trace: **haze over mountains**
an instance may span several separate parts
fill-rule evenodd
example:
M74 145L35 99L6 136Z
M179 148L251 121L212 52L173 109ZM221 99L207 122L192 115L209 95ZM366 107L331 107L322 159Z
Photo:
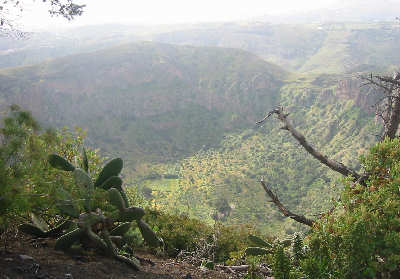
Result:
M262 127L256 127L255 122L276 105L286 106L295 124L313 144L329 155L357 168L357 157L374 142L380 127L375 121L371 107L376 97L370 88L361 88L356 76L361 73L393 71L400 63L400 29L391 12L396 13L396 5L391 2L384 2L394 7L390 13L381 13L375 1L365 1L343 6L343 13L336 10L337 18L347 21L358 21L368 18L391 20L383 22L327 22L309 15L305 24L272 24L266 19L248 22L217 23L196 25L142 28L118 25L93 26L56 33L38 33L25 40L0 39L0 109L14 102L31 111L46 126L76 125L88 130L89 142L111 156L122 156L128 164L127 179L149 199L166 209L179 211L211 222L216 216L226 223L255 223L267 231L292 231L296 226L283 218L268 204L258 181L262 175L276 189L281 199L293 209L308 214L320 213L328 205L327 200L335 196L335 185L339 177L308 156L272 119ZM333 19L330 9L317 14ZM353 4L361 8L350 13Z
M362 22L385 21L392 21L399 15L400 9L397 0L384 0L380 1L374 0L339 0L337 1L331 1L332 3L326 7L304 12L292 12L280 14L272 14L259 18L259 20L275 23L289 23L294 24L340 22Z
M279 65L289 71L304 72L335 73L347 73L366 70L381 70L391 66L398 65L399 59L395 53L399 51L400 31L400 25L395 20L390 22L342 23L289 24L249 23L233 23L187 26L183 28L176 26L169 30L155 28L147 31L140 28L120 25L110 25L87 27L59 33L45 33L33 34L30 39L17 40L10 38L0 38L0 67L11 67L39 63L49 59L107 48L121 44L139 41L152 41L183 45L202 46L208 46L243 49L257 55L265 60Z

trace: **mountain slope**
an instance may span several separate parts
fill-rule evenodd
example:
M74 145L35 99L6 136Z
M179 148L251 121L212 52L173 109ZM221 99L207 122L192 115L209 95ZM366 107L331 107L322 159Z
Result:
M208 147L217 143L225 132L232 131L253 122L266 110L274 105L277 94L283 79L287 74L281 69L241 50L212 48L179 47L170 45L151 43L137 43L86 54L70 56L34 66L6 69L0 72L0 92L3 104L16 103L25 108L32 110L34 115L47 124L59 126L68 125L77 125L88 129L89 137L106 151L115 155L122 154L131 162L156 160L166 160L193 153L203 146Z
M335 185L339 177L313 159L286 133L280 130L280 124L271 120L262 127L255 127L255 121L260 119L273 107L280 103L287 108L294 123L316 147L331 157L357 168L357 157L376 140L377 131L370 108L374 100L350 75L290 74L280 68L242 50L207 47L177 46L148 42L125 45L104 50L65 57L33 66L4 69L0 71L0 107L14 102L30 110L43 123L59 127L77 125L88 130L89 142L113 157L121 155L128 164L125 175L129 185L136 185L154 206L186 213L210 222L215 218L228 223L253 223L264 230L289 232L300 228L280 216L267 201L258 181L262 176L277 192L282 201L292 209L305 214L314 214L329 206L329 201L337 192Z
M170 210L180 210L192 216L211 222L215 217L224 222L240 224L249 223L271 233L292 233L303 228L288 218L283 218L268 200L259 182L262 177L275 191L282 202L295 212L307 215L311 218L329 208L331 199L338 197L341 176L325 167L312 157L285 131L280 130L280 123L271 119L261 127L253 127L245 129L240 132L227 134L218 147L205 151L201 151L174 164L158 165L148 170L140 177L136 176L135 184L156 206ZM311 144L329 156L354 168L359 168L358 159L375 141L380 128L375 122L370 107L375 98L372 92L360 90L359 81L350 79L337 83L339 76L319 75L307 78L300 76L289 81L281 88L278 102L286 107L296 128L304 134Z

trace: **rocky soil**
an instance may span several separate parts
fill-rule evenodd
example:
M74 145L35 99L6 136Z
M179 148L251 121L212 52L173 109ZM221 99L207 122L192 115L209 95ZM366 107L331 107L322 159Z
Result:
M210 278L217 279L240 278L240 274L227 273L222 270L209 270L191 265L174 259L163 257L157 257L151 254L144 252L138 252L142 265L142 271L135 271L125 264L108 258L92 254L80 255L68 255L53 249L54 240L45 239L32 239L21 236L15 236L4 241L7 245L2 244L0 248L0 279L112 279L126 278L145 279L191 279Z

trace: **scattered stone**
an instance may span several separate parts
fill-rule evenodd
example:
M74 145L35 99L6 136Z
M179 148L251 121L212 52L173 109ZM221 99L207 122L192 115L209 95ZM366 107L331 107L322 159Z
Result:
M13 258L5 258L4 261L8 261L9 262L13 261Z
M199 268L202 272L206 272L210 270L208 268L204 266L200 266Z
M19 255L19 258L24 261L27 260L34 260L34 258L30 256L26 255Z
M33 263L35 264L32 264L31 269L34 274L38 274L40 267L41 266L37 263Z
M73 278L72 274L68 273L64 275L64 279L73 279Z

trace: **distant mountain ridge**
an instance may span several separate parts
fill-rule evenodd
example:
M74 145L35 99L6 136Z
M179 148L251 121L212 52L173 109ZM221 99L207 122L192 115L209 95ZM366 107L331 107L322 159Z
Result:
M184 45L233 47L254 53L265 60L276 64L290 71L316 73L328 73L332 74L345 73L351 73L358 70L362 72L368 68L378 72L391 67L395 67L400 64L399 48L400 42L400 25L393 20L389 22L349 22L301 24L283 24L277 25L259 22L244 24L226 24L225 26L198 30L185 30L159 34L152 37L154 41Z
M262 21L205 24L147 29L144 27L116 25L94 26L56 33L43 33L33 34L31 39L17 41L7 38L0 38L0 67L10 67L36 64L51 59L59 58L68 55L91 52L133 42L146 41L183 45L234 48L250 52L269 62L276 64L288 71L302 73L351 73L357 71L384 71L399 65L400 59L397 54L400 50L400 25L394 19L384 22L321 22L302 24L273 24Z

